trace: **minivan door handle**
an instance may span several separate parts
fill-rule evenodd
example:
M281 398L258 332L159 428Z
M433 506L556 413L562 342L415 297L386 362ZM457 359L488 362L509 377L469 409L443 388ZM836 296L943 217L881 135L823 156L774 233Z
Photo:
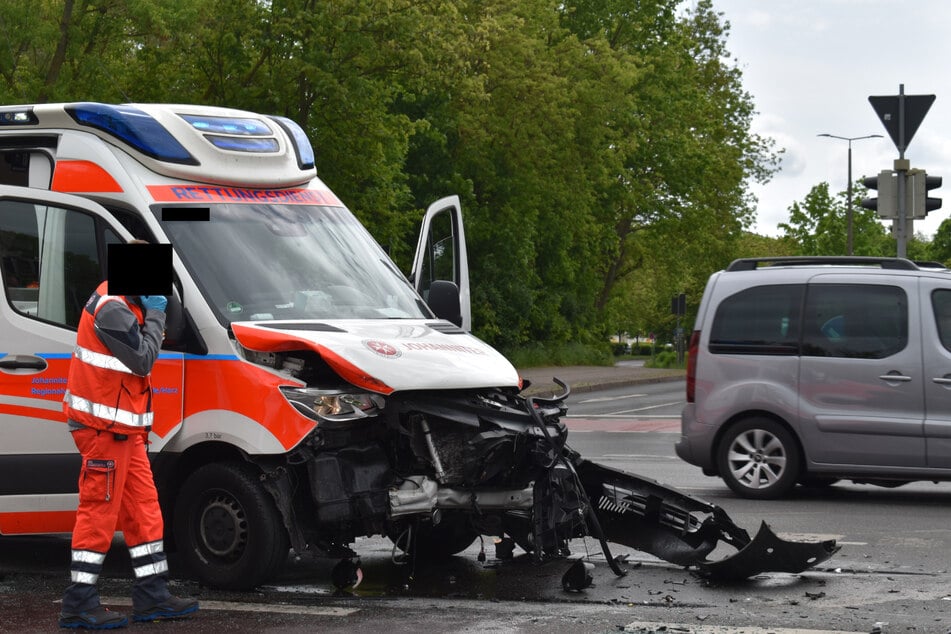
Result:
M880 375L879 378L887 382L909 382L913 379L908 376L900 374L896 371L892 371L895 373L889 373L884 375Z
M936 377L932 379L933 383L944 385L951 385L951 376L947 375L943 377Z

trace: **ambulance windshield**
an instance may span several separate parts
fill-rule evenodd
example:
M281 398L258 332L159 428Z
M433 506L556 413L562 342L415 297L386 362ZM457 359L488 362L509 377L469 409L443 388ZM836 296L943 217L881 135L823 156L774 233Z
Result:
M157 206L154 210L174 248L223 324L235 321L255 320L432 318L432 314L409 283L356 218L344 208L293 204L213 204L195 208L176 206Z

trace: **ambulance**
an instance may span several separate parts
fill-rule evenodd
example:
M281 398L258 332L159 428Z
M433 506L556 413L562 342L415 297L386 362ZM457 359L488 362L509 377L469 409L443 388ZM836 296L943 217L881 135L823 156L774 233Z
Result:
M461 553L483 534L521 547L539 559L566 556L570 539L589 534L626 543L685 565L708 566L705 557L726 534L736 548L783 548L773 535L751 540L718 509L643 479L592 464L566 446L564 393L546 398L525 397L518 372L502 355L471 334L468 264L459 199L448 196L429 207L423 219L412 271L406 277L316 173L317 157L303 130L290 119L231 109L190 105L69 103L0 107L0 531L0 536L70 533L74 522L80 459L68 433L62 403L80 312L91 291L107 276L109 246L137 239L171 246L172 276L164 346L152 374L154 420L149 449L166 523L166 541L200 582L219 588L248 589L275 578L292 550L336 557L352 565L357 537L383 535L418 561ZM831 555L827 543L821 553L808 553L811 566ZM662 515L648 500L665 500L668 510Z

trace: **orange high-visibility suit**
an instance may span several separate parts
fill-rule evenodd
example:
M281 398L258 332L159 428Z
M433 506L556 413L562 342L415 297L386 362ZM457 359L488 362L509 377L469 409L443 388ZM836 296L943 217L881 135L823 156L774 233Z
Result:
M133 604L137 607L157 604L168 599L166 558L163 543L163 522L147 452L147 436L152 424L150 372L161 347L165 318L163 310L146 310L139 297L109 296L104 281L89 299L80 317L75 351L71 362L64 405L73 439L83 458L79 482L79 505L72 537L71 582L63 598L63 613L82 613L100 606L96 584L116 530L122 531L131 556L134 571Z

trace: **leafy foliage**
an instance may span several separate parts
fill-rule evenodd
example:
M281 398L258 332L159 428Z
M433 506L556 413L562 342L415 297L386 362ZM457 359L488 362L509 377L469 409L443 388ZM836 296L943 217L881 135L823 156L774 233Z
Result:
M929 246L927 259L935 261L941 262L947 266L951 266L951 218L942 221Z
M781 149L750 131L754 108L737 63L726 48L729 25L708 0L685 3L658 0L267 0L39 0L0 3L0 100L4 103L85 100L113 102L194 102L285 115L301 123L315 144L319 173L401 265L408 264L421 209L438 197L458 193L466 216L477 335L507 350L570 342L599 349L607 334L622 330L666 337L690 321L670 315L670 297L685 292L691 309L711 272L744 255L844 252L843 205L823 183L791 208L784 238L772 239L748 233L756 208L747 188L751 182L766 182L777 168ZM893 244L873 215L856 211L856 253L882 253ZM951 260L951 228L929 256Z
M822 182L811 189L802 202L794 202L789 210L789 221L779 225L788 244L797 245L793 255L847 255L847 192L841 192L836 199L830 195L828 183ZM854 206L852 215L853 229L853 254L859 256L872 256L893 257L896 253L895 241L875 211ZM913 237L906 242L906 255L909 259L918 260L930 259L928 245L919 237ZM859 192L863 186L857 182L856 187Z

